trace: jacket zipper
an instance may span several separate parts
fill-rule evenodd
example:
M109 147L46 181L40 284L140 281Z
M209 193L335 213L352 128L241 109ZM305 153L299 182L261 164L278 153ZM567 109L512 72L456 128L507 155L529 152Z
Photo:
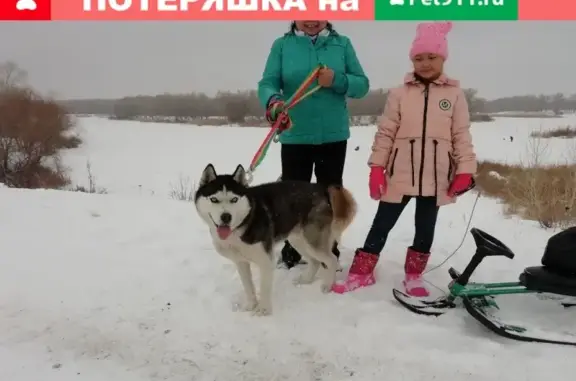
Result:
M414 147L415 139L411 139L410 141L411 147L411 173L412 185L414 188L415 184L415 176L414 157Z
M398 148L396 148L394 152L394 154L392 160L390 171L390 177L392 177L394 173L395 161L397 156L398 150Z
M429 84L426 84L424 91L424 107L423 118L422 137L421 152L421 156L419 176L419 195L422 196L423 190L423 178L424 172L425 154L426 136L427 120L427 116L429 96Z
M438 142L435 138L433 141L434 145L434 181L435 193L435 197L439 196L438 195L438 181L437 162L437 150Z

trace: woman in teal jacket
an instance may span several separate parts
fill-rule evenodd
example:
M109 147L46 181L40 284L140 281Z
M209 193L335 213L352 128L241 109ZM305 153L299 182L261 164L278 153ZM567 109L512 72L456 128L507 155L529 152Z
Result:
M321 20L294 21L289 32L273 42L262 77L258 84L258 96L262 105L268 110L281 108L284 101L292 95L311 72L319 65L325 65L318 76L318 83L322 88L290 110L289 114L293 123L291 128L280 134L282 173L282 180L292 180L311 181L313 172L318 183L342 185L342 180L350 129L346 98L361 98L369 92L369 81L364 72L349 38L336 32L329 22ZM287 268L291 268L300 262L301 256L286 242L282 252L282 261ZM340 254L336 242L332 251L338 258ZM274 122L273 117L268 120Z

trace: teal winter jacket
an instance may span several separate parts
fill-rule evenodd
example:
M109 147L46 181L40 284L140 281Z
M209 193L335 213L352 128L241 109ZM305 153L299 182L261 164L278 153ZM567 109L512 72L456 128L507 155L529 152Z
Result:
M269 54L262 77L258 84L258 96L260 102L265 108L272 97L277 96L286 101L318 65L325 65L334 71L334 79L331 87L321 89L292 108L289 112L293 125L291 129L283 132L280 136L280 142L284 144L311 144L316 145L346 140L350 137L349 119L346 98L362 98L369 90L369 81L348 38L333 31L327 34L318 36L315 43L307 36L302 36L290 32L274 41ZM311 87L318 83L314 82Z

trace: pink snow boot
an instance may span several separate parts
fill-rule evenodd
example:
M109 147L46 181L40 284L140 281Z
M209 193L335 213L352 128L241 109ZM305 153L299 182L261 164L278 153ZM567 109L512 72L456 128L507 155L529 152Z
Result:
M357 249L351 266L347 278L344 282L335 283L332 288L333 292L341 294L352 291L356 289L369 286L375 284L374 269L379 259L378 255L367 253Z
M408 248L405 261L405 278L403 282L406 294L416 297L425 297L429 296L429 292L422 278L422 274L425 269L431 253L421 253L416 251L411 248Z

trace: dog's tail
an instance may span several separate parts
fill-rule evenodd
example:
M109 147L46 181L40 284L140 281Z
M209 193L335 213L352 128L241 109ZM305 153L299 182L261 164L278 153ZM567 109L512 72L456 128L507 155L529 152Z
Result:
M339 240L341 235L353 221L357 212L357 204L352 194L345 188L341 186L328 186L328 192L333 211L332 230L336 240Z

